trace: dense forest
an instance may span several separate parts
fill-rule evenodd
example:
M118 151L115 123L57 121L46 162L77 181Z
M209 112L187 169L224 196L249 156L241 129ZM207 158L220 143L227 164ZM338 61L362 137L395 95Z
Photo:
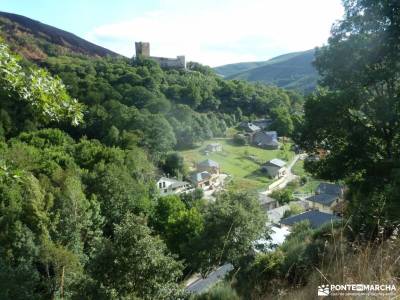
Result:
M188 71L163 71L153 61L136 61L120 58L91 58L83 56L50 57L37 67L32 62L17 58L3 42L1 48L1 179L0 183L1 205L1 298L30 299L63 297L80 299L81 294L93 299L133 297L144 299L174 299L180 295L186 297L178 282L193 272L207 273L222 262L238 263L240 257L251 249L253 241L265 234L265 217L255 199L244 194L222 194L215 203L206 203L195 196L158 198L154 181L169 152L179 147L188 147L207 138L224 135L227 127L234 125L240 120L257 116L273 115L283 125L283 117L291 120L290 113L301 107L301 96L278 89L241 82L227 82L216 77L208 68L191 63Z
M53 55L49 52L43 60L30 61L13 53L14 46L0 41L0 299L192 299L259 299L279 297L306 299L315 296L315 288L320 282L359 279L374 282L396 282L400 275L398 260L400 126L399 119L400 4L394 1L345 0L345 18L334 26L328 44L316 51L316 67L321 77L319 88L304 101L302 96L279 88L242 81L220 79L209 67L189 62L187 70L162 70L155 61L117 57L91 57L79 54ZM284 244L271 251L264 249L254 250L254 240L270 237L265 227L266 217L257 200L245 193L229 191L218 195L216 201L204 201L201 194L159 197L155 184L157 177L166 169L183 168L174 150L189 148L212 137L223 137L228 127L257 117L267 117L273 120L272 126L282 135L289 136L308 153L326 153L321 159L308 161L306 168L318 178L345 182L347 206L344 214L345 224L329 225L316 230L302 223L294 227ZM205 295L191 296L184 291L182 282L193 273L207 274L222 263L231 263L234 268L227 285L218 286Z

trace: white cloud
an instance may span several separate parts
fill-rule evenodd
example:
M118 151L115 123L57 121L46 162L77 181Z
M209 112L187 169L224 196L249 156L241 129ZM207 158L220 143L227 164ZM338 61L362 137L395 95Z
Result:
M89 32L86 37L90 40L127 56L132 56L134 52L134 41L147 41L151 43L151 55L172 57L183 54L190 60L196 61L213 66L243 61L265 60L273 56L294 51L306 50L325 43L328 37L332 23L343 15L343 10L340 0L238 0L213 1L209 0L198 1L161 0L159 10L147 12L139 17L116 23L102 25Z

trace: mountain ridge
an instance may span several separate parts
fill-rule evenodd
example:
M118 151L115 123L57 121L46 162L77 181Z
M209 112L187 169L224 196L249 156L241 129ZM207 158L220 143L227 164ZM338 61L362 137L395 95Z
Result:
M297 90L306 93L308 93L314 90L318 79L318 74L312 63L314 59L315 50L310 50L283 54L266 61L243 63L225 65L214 68L215 71L223 76L227 79L238 79L275 85L284 88ZM235 70L240 70L239 72L235 72Z
M12 13L0 11L0 35L11 47L16 52L28 59L36 60L40 60L44 59L48 56L52 56L70 54L81 54L96 57L112 56L115 57L120 55L112 51L83 39L72 33L24 16Z

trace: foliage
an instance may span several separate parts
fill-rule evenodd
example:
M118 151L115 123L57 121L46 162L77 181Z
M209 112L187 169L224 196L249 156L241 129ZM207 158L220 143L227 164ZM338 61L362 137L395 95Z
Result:
M173 177L181 177L185 175L187 173L185 169L184 160L182 156L179 153L175 152L174 153L170 153L166 155L165 161L163 163L162 168L165 173L166 174Z
M157 237L151 236L151 231L146 225L145 221L141 218L127 213L120 224L115 226L114 232L112 240L103 240L100 249L91 263L91 273L98 282L99 285L110 291L113 291L115 297L119 298L124 297L136 297L144 299L169 299L174 298L181 293L177 284L177 281L181 274L182 264L169 255L168 251L164 243Z
M241 134L235 134L232 140L236 145L243 146L247 144L247 140L246 137Z
M293 193L291 189L284 189L282 190L276 190L271 193L271 197L277 200L280 205L283 205L288 203L294 200Z
M312 63L315 59L314 54L315 50L309 50L307 51L290 53L278 56L267 61L245 63L241 63L226 65L214 68L216 72L223 75L228 79L238 79L247 80L251 82L261 82L265 84L274 85L287 89L301 92L306 94L311 92L316 88L318 77L317 71L316 70Z
M305 105L305 118L299 141L304 149L310 152L317 152L319 148L327 151L328 155L319 161L310 164L310 170L320 178L335 180L346 180L350 189L349 198L354 204L348 213L355 216L352 226L355 233L361 231L371 237L380 231L379 226L383 226L383 230L389 234L398 223L400 210L395 192L398 188L398 164L400 135L399 110L399 51L398 28L399 6L392 1L344 0L346 12L345 18L334 26L328 45L317 51L316 66L322 76L322 88L309 98ZM372 205L370 199L376 199Z
M284 218L290 217L291 216L296 215L304 211L304 210L300 205L293 203L292 202L289 206L289 209L284 212L283 217Z
M6 45L0 41L0 95L2 99L1 105L3 134L11 132L13 126L17 127L20 124L9 124L11 113L14 117L15 111L21 110L25 116L26 115L36 118L38 122L48 123L52 121L59 122L59 121L68 120L75 126L81 123L83 119L83 106L74 99L70 98L66 91L66 89L60 79L51 77L45 70L32 67L27 71L22 68L18 59L11 53ZM15 100L20 102L15 104ZM18 109L14 108L17 104Z
M204 212L204 228L198 244L196 250L197 265L203 273L207 273L212 266L217 266L224 262L230 262L236 265L241 257L246 254L252 249L253 242L266 234L265 227L266 217L259 204L255 199L248 195L243 193L225 193L218 196L216 201L207 205Z
M277 88L255 85L239 81L224 81L204 66L194 63L188 65L192 72L173 70L161 70L157 63L147 60L131 61L120 58L96 59L72 57L50 57L43 63L52 73L60 76L67 85L70 93L79 99L89 107L86 119L85 134L92 138L96 138L113 145L121 145L117 132L134 132L139 135L138 144L158 153L166 152L175 148L187 148L207 139L224 136L228 126L233 126L243 115L267 116L273 107L287 106L287 110L291 110L291 102L292 94ZM74 130L74 135L78 132Z
M219 283L206 292L205 293L189 298L192 300L238 300L240 299L236 292L226 283Z

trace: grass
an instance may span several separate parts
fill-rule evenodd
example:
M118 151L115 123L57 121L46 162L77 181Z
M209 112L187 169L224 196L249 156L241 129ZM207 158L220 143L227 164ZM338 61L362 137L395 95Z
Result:
M396 230L389 239L379 242L379 238L375 242L361 243L348 241L345 237L345 228L341 228L338 232L333 229L331 233L332 241L326 244L320 265L313 272L309 277L306 285L288 289L286 295L279 299L297 299L301 300L312 299L316 299L317 287L322 284L387 284L396 286L396 290L393 295L370 296L366 295L357 297L345 296L326 297L329 299L399 299L400 293L398 287L399 277L400 238ZM272 299L267 297L265 299Z
M301 177L305 177L307 178L307 182L302 186L298 186L294 191L294 193L301 193L299 194L308 193L313 193L318 185L322 182L321 180L313 178L310 173L307 172L304 168L304 160L298 160L292 169L293 174L297 175Z
M266 189L268 185L273 181L260 171L261 165L267 161L274 158L279 158L289 162L294 157L294 153L290 149L291 143L286 143L281 150L267 150L247 145L241 146L234 145L230 139L215 139L204 142L200 147L190 150L180 151L189 167L194 168L197 162L207 159L212 159L220 164L221 172L226 173L232 176L232 181L228 187L235 190L254 191L261 189ZM220 143L222 146L222 151L213 153L207 155L203 152L208 143Z

